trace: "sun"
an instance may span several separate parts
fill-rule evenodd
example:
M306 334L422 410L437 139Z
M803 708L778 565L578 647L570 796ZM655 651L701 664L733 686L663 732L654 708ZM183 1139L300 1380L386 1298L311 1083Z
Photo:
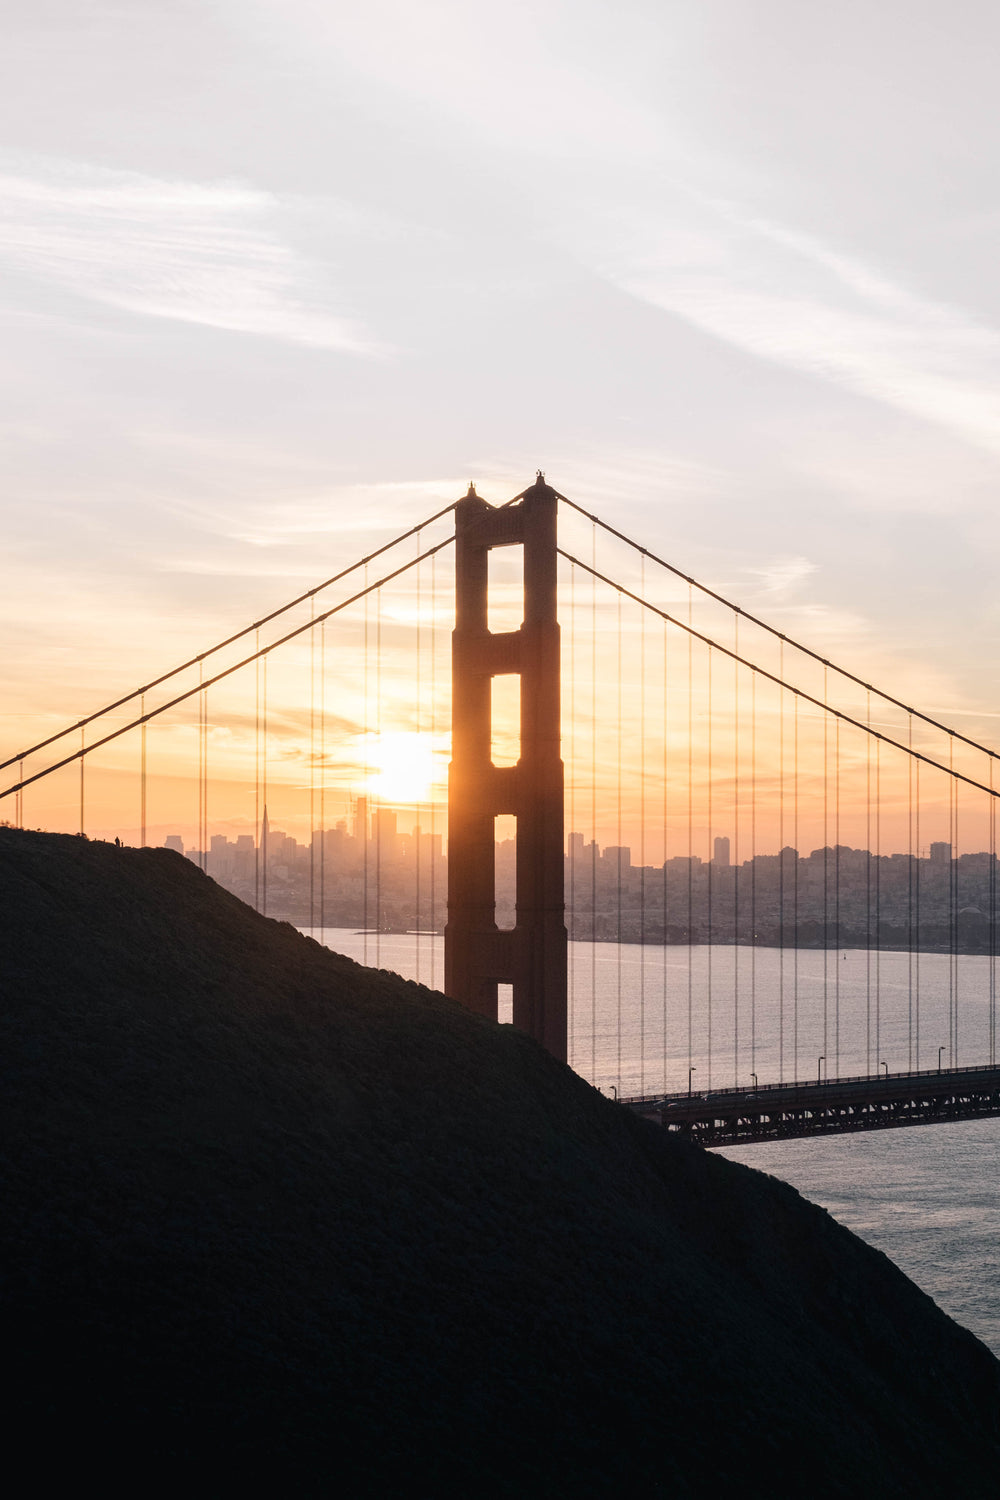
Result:
M368 758L374 769L367 779L367 788L370 794L387 803L415 804L429 800L434 778L434 760L430 737L413 732L402 732L381 733L373 737L368 749Z

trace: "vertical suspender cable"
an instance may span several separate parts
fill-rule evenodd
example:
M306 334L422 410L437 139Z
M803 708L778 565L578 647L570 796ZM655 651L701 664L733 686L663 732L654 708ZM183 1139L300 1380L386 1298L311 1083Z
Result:
M81 724L80 735L80 745L79 796L79 832L81 837L85 837L85 728Z
M203 825L204 755L203 723L204 713L203 694L200 690L194 699L197 712L197 728L196 732L197 758L196 788L197 796L196 835L197 862L200 869L204 870ZM202 681L203 673L203 663L199 662L199 685Z
M913 784L916 798L915 819L916 846L913 867L913 905L915 909L913 916L913 928L916 934L916 952L913 961L913 1067L921 1072L921 849L921 764L918 760L913 768Z
M438 643L437 610L436 551L431 555L431 632L429 674L430 678L431 730L432 758L435 754L437 742L436 657ZM437 866L435 836L436 830L436 808L434 776L432 771L430 811L430 905L432 937L430 956L430 984L433 989L436 983L436 936L438 929L436 910L436 884Z
M913 778L914 762L912 752L912 713L908 717L908 746L910 750L907 767L908 789L908 988L908 1069L912 1072L913 1062L914 931L913 868L914 853L913 844Z
M210 836L209 835L209 712L208 689L203 689L200 698L202 716L201 731L201 813L202 827L200 841L202 852L202 867L207 873Z
M740 761L739 752L740 710L739 675L739 614L734 614L734 720L733 749L734 781L733 814L733 850L731 864L731 873L725 878L732 881L734 985L733 989L734 1011L734 1089L739 1085L739 957L740 953L739 940L740 815L739 786Z
M205 866L207 872L211 839L209 824L210 771L209 762L210 740L209 691L206 687L202 694L204 718L203 733L204 745L203 768L204 766L203 799L204 834L203 843Z
M779 1081L784 1082L785 982L785 873L787 860L785 854L785 704L787 695L783 687L778 689L779 738L779 858L778 881L779 900L778 919L779 964L778 987L779 1022ZM779 677L784 683L784 641L779 642Z
M662 936L661 955L662 977L662 1037L663 1091L667 1090L668 1021L667 965L668 943L668 920L669 916L667 883L668 879L668 739L669 732L668 713L668 625L664 620L662 639L663 724L661 792L662 852L663 856L662 877Z
M951 861L948 868L948 1057L949 1067L955 1068L955 948L957 944L958 914L955 893L958 848L955 839L955 777L948 777L948 842L951 847ZM952 766L952 751L949 743L948 766Z
M646 611L644 607L640 612L640 724L639 741L640 763L639 769L640 821L639 843L640 863L639 975L640 1019L640 1094L645 1093L645 957L646 953L645 908L646 883L645 826L646 809L645 790L646 766L645 750L646 728L646 644L645 621ZM641 579L640 594L645 601L645 560L643 556L640 565Z
M988 805L989 839L989 967L988 990L988 1036L989 1062L991 1066L996 1066L996 963L997 939L996 799L993 793L993 760L989 758L990 794Z
M793 1078L799 1078L799 869L800 864L799 851L799 698L797 692L793 696L793 829L794 851L793 878Z
M872 810L871 802L872 784L871 752L872 748L871 723L871 688L866 690L866 716L869 733L865 736L866 756L866 969L865 991L866 1001L866 1072L870 1075L872 1071L871 1038L871 1022L872 988L871 984L872 916Z
M875 958L875 1052L876 1072L881 1056L881 950L882 942L881 919L881 817L882 813L881 794L881 740L877 739L875 744L876 814L875 847L876 851L875 868L875 937L876 941Z
M591 580L591 725L592 741L591 764L591 1065L591 1081L596 1084L596 1041L597 1033L596 1010L596 928L597 834L596 815L597 785L597 672L596 525L592 525L592 566L594 570Z
M823 718L823 1057L829 1058L828 1031L829 935L829 834L828 821L829 779L828 764L829 713L824 711ZM823 674L823 694L824 710L828 705L828 669L824 663Z
M707 908L708 912L707 983L707 1044L708 1050L707 1073L707 1087L712 1089L713 995L714 894L713 886L714 864L713 831L713 728L714 716L713 693L713 665L712 648L709 644L707 653L707 849L709 857L708 866Z
M382 927L384 923L381 886L382 854L382 843L385 821L380 806L372 815L375 844L375 940L376 968L380 967L380 944ZM381 716L382 680L382 592L379 588L375 594L376 626L375 687L375 731L378 754L382 754Z
M689 1092L693 1063L693 962L694 958L693 901L693 823L694 809L693 758L694 691L693 682L693 637L691 630L693 623L693 590L689 582L688 591L688 628L687 645L688 649L687 696L688 703L687 748L687 901L688 953L687 978L687 1015Z
M616 1026L617 1048L617 1087L620 1095L622 1088L622 909L623 856L622 849L622 752L623 730L622 635L622 596L619 590L617 597L617 733L616 760L616 808L617 872L616 892L617 904L616 961Z
M960 783L954 780L954 843L953 863L955 895L953 905L955 913L954 938L952 964L954 976L953 988L954 1002L954 1055L953 1066L959 1066L959 1008L960 996L959 973L960 912L959 899L960 895L959 886L959 809Z
M834 1051L836 1076L840 1077L840 969L841 959L840 950L842 942L840 927L840 791L840 719L835 720L835 761L834 838L834 874L835 890L834 894L835 930L837 946L835 973L835 1034Z
M756 1078L757 1071L756 1048L756 962L757 940L757 835L757 709L756 705L757 673L751 673L751 833L750 894L750 996L751 1018L751 1074Z
M309 632L309 828L310 832L309 849L309 922L311 935L315 936L316 916L316 840L317 836L316 821L316 631L314 625ZM315 620L315 597L310 599L310 619Z
M145 694L141 694L140 703L140 716L143 720L140 730L140 847L145 849L147 840L147 725L145 721Z
M207 870L207 708L206 693L204 687L197 697L198 711L198 853L199 865L203 872ZM204 663L199 661L199 682L203 681Z
M577 754L576 731L576 563L570 562L569 585L570 599L569 670L569 746L568 817L570 836L569 855L568 954L568 1057L571 1067L576 1054L576 1000L574 950L572 946L576 921L576 884L577 868L575 832L576 817L575 804Z
M326 912L325 907L325 876L327 855L326 807L326 621L322 619L320 626L320 656L319 671L320 675L319 740L320 766L319 801L320 843L319 880L319 910L321 941L325 941Z
M419 796L413 822L412 841L414 866L415 952L416 982L420 982L422 931L420 864L421 859L420 840L421 818L421 802ZM416 622L415 652L416 658L416 719L418 738L423 729L423 710L421 686L421 624L421 566L419 561L421 553L421 528L417 529L416 540ZM429 794L433 796L432 786Z
M268 783L268 655L261 657L261 744L263 817L262 828L262 877L261 882L262 914L267 916L268 882L270 852L268 846L268 835L269 823L267 809Z
M195 701L197 712L197 774L196 781L197 795L196 842L198 867L204 871L205 861L203 839L204 760L204 707L203 692L198 692ZM203 664L199 661L199 683L201 683L203 674Z
M262 834L261 813L261 732L260 703L260 685L262 665L262 660L258 654L254 661L255 675L255 820L254 905L257 912L261 911L261 866L262 862L261 845ZM255 631L255 652L259 652L260 628Z
M363 741L364 745L363 772L364 795L356 804L355 821L355 836L362 840L362 867L363 889L362 899L363 917L363 963L368 963L369 904L369 826L368 785L370 777L369 714L369 622L368 565L365 564L365 594L363 610Z

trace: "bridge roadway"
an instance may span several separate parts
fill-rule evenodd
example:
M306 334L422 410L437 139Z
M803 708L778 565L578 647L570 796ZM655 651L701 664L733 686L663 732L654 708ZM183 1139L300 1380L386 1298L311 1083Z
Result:
M842 1078L817 1082L767 1084L748 1090L721 1090L704 1093L662 1094L623 1098L620 1102L671 1132L708 1147L1000 1116L1000 1066L973 1067Z

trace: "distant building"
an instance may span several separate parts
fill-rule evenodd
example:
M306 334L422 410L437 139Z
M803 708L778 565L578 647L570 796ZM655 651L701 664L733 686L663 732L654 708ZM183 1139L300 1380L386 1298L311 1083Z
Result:
M952 847L949 841L931 842L930 849L930 860L933 865L950 865L952 857Z
M168 835L164 842L164 847L184 855L184 847L182 838L178 835Z
M714 838L714 848L713 865L718 868L730 868L730 839L726 835Z
M619 878L627 875L631 868L631 850L629 846L607 846L601 857L602 864L605 869L613 872L615 876Z
M399 852L399 837L397 831L397 814L389 809L377 808L372 816L372 838L378 858L395 862Z

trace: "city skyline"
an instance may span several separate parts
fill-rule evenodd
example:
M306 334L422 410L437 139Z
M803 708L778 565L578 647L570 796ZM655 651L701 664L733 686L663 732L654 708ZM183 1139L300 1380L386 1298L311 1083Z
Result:
M629 846L601 846L573 830L567 836L564 863L567 929L572 940L677 945L715 943L778 947L850 947L994 953L1000 908L997 853L986 851L955 853L947 841L932 842L928 849L880 854L841 845L802 852L787 846L776 854L759 853L733 863L729 837L716 835L710 860L695 854L674 856L660 865L634 865ZM360 926L374 932L442 932L447 908L448 862L443 836L418 828L399 830L395 813L359 798L352 818L313 833L307 845L272 825L265 810L259 844L249 835L213 835L207 850L185 845L180 835L168 835L164 845L184 855L230 891L262 912L311 929ZM516 905L516 841L509 837L494 844L495 918L500 930L514 926Z

